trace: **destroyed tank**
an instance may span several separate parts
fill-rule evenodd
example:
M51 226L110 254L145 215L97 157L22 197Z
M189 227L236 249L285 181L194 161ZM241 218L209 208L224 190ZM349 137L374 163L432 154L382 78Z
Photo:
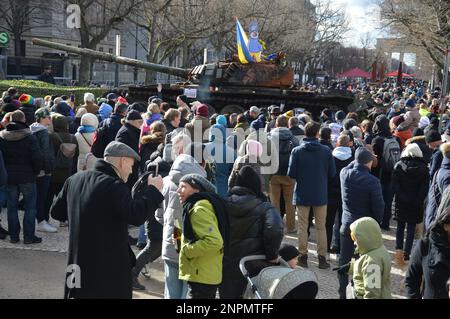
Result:
M75 47L40 39L33 38L33 44L81 55L89 56L95 59L146 69L175 76L183 80L174 84L163 85L161 93L165 101L174 104L178 95L186 95L190 101L200 101L209 105L218 113L242 113L253 105L264 108L274 105L280 106L284 112L294 109L302 109L307 110L317 117L323 109L351 111L355 108L355 98L353 94L336 90L328 90L322 93L306 92L294 89L294 72L292 68L283 64L280 60L257 63L243 64L236 61L221 61L196 66L191 69L185 69L152 63L88 49ZM158 95L157 84L145 86L127 85L128 94L126 99L130 102L138 102L147 103L149 97Z

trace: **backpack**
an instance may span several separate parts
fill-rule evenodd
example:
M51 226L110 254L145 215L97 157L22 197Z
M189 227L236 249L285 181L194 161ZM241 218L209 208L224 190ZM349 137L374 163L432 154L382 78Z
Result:
M91 153L97 158L103 158L104 154L104 152L108 144L108 134L107 129L108 131L107 125L104 125L98 129L94 136L93 142L91 148Z
M381 161L381 168L384 173L386 173L390 174L393 170L396 163L400 160L401 152L399 144L395 138L396 137L392 137L384 139L383 153Z
M71 142L67 143L63 142L62 138L57 134L55 134L59 140L60 141L60 145L57 152L56 157L55 163L56 169L69 169L71 168L73 163L73 159L76 153L77 148L77 144Z
M292 139L286 140L281 140L280 138L279 143L279 147L278 151L279 155L279 165L278 170L276 175L280 175L284 176L287 175L289 165L289 161L291 153L294 147L295 147L294 142Z

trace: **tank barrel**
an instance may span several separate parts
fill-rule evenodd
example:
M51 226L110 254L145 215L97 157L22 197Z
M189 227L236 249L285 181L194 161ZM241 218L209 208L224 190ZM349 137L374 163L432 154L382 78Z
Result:
M54 49L68 52L80 55L85 55L96 59L114 63L129 65L135 67L152 70L158 72L172 75L187 79L190 70L175 67L171 67L139 60L114 55L109 53L101 52L95 50L84 48L80 48L45 40L37 38L33 38L31 42L35 45L46 47Z

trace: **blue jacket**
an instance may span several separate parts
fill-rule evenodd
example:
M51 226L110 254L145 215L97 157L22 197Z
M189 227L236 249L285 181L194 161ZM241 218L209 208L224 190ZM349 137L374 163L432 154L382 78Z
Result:
M380 223L384 212L384 203L381 186L379 179L372 175L367 166L352 161L347 167L343 168L340 174L341 187L343 208L342 223L343 226L348 227L356 220L363 217L372 217Z
M436 177L432 179L429 190L428 195L427 206L425 212L425 228L429 230L429 227L436 217L436 213L440 204L442 196L447 186L450 185L450 159L444 156L441 166L437 173Z
M295 195L293 198L293 204L303 206L319 206L326 205L328 201L328 179L334 177L336 173L335 164L332 154L329 148L320 144L316 138L305 138L300 146L293 148L289 161L288 176L296 180Z
M211 128L209 132L209 139L210 143L207 144L207 152L210 157L215 163L216 170L215 173L215 179L214 183L216 187L218 194L222 197L226 197L228 193L228 179L231 173L235 159L236 159L236 153L234 149L226 145L226 131L225 127L219 124L214 124Z

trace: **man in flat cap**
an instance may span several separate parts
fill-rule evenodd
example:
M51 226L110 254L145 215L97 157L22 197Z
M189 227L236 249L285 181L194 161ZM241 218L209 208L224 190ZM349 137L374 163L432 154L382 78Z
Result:
M68 220L70 233L65 291L65 298L132 298L132 281L131 270L135 263L135 257L128 243L128 223L137 226L142 225L159 206L164 199L160 191L163 185L162 178L149 176L146 187L132 197L130 189L126 183L132 171L133 164L141 159L137 153L127 145L113 141L106 147L103 160L98 160L93 171L82 171L69 178L51 207L51 216L57 220Z

